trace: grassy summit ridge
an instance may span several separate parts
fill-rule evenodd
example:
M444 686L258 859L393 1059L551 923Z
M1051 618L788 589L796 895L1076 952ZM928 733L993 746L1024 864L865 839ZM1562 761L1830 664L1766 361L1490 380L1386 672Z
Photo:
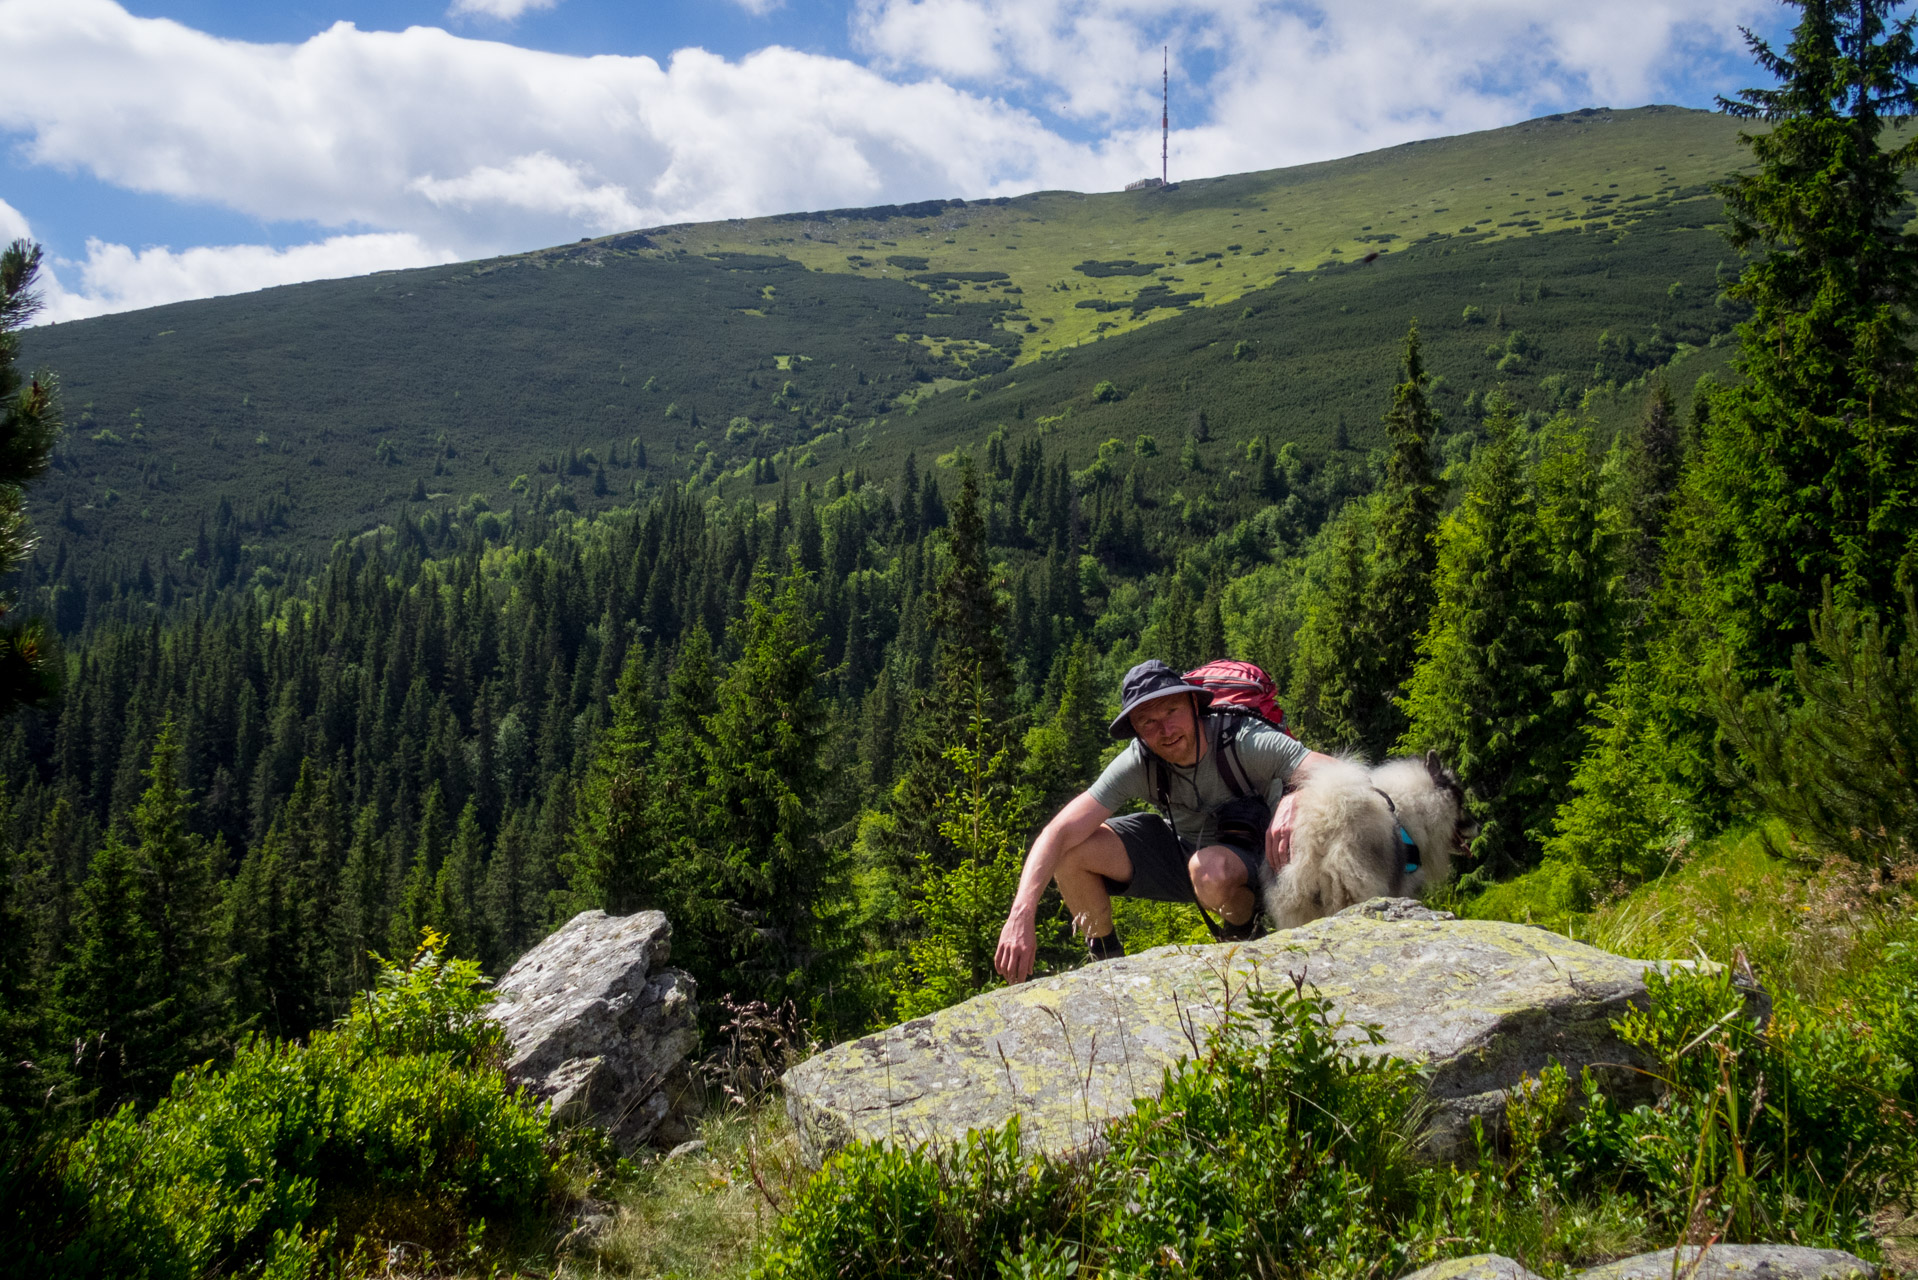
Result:
M1708 112L1653 105L1632 110L1589 109L1468 135L1417 142L1324 163L1179 183L1171 190L1086 194L1051 190L1007 200L915 206L921 216L867 217L851 209L665 228L651 234L660 245L694 253L776 251L817 270L914 281L938 296L1014 297L1038 328L1024 336L1023 359L1068 347L1099 333L1122 333L1165 318L1166 308L1135 310L1128 304L1153 283L1211 306L1230 304L1291 274L1470 234L1491 242L1558 230L1620 228L1673 203L1709 199L1702 187L1745 163L1736 143L1739 122ZM1004 272L1000 281L951 279L952 272ZM1088 302L1128 303L1123 311L1096 310ZM1716 217L1715 200L1700 215Z
M687 477L742 488L817 466L886 474L911 447L941 455L1001 422L1062 430L1083 461L1110 436L1156 433L1169 458L1190 430L1209 466L1253 433L1314 449L1371 443L1405 322L1416 315L1441 336L1431 364L1451 384L1450 412L1495 380L1511 381L1533 408L1574 402L1587 385L1629 379L1730 325L1716 298L1717 204L1704 187L1739 164L1735 122L1700 111L1588 111L1316 165L1179 184L1176 190L1088 195L1053 191L1000 201L811 214L656 229L501 259L273 289L33 330L25 357L61 373L70 428L52 474L34 493L48 557L94 562L194 556L200 523L225 499L254 546L307 549L380 525L421 504L603 508ZM1099 380L1118 390L1085 416Z

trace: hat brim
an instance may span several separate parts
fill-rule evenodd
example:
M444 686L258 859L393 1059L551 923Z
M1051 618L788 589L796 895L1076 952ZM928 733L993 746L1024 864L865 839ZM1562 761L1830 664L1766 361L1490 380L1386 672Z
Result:
M1109 732L1114 739L1122 741L1135 738L1136 734L1129 721L1130 714L1139 707L1162 698L1183 694L1196 695L1198 710L1207 709L1213 699L1212 691L1196 686L1182 684L1153 690L1126 703L1109 726Z

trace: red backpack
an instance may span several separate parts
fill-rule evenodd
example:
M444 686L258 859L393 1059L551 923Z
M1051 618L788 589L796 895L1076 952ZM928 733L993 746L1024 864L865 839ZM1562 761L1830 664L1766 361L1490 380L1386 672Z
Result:
M1211 711L1257 718L1271 726L1289 734L1283 711L1276 699L1276 685L1272 678L1259 667L1249 662L1224 659L1208 663L1186 673L1183 678L1189 684L1205 689L1212 694Z

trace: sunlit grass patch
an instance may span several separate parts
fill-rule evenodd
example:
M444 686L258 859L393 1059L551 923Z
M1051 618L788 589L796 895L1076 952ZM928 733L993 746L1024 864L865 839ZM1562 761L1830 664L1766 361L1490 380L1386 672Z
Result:
M752 1110L730 1110L709 1118L699 1129L705 1149L670 1160L656 1155L638 1164L615 1189L613 1222L568 1264L568 1274L580 1276L617 1275L659 1280L743 1276L779 1218L776 1208L788 1205L806 1178L796 1141L782 1106L776 1101Z

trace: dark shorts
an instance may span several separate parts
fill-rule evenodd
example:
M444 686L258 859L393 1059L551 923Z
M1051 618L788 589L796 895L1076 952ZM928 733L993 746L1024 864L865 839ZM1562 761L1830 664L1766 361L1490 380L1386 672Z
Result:
M1103 824L1119 836L1132 865L1133 875L1129 882L1119 882L1103 876L1110 894L1150 900L1183 903L1196 903L1187 863L1193 849L1178 838L1167 821L1158 813L1138 812L1110 818ZM1238 856L1245 865L1248 885L1257 891L1262 855L1231 844L1222 844Z

